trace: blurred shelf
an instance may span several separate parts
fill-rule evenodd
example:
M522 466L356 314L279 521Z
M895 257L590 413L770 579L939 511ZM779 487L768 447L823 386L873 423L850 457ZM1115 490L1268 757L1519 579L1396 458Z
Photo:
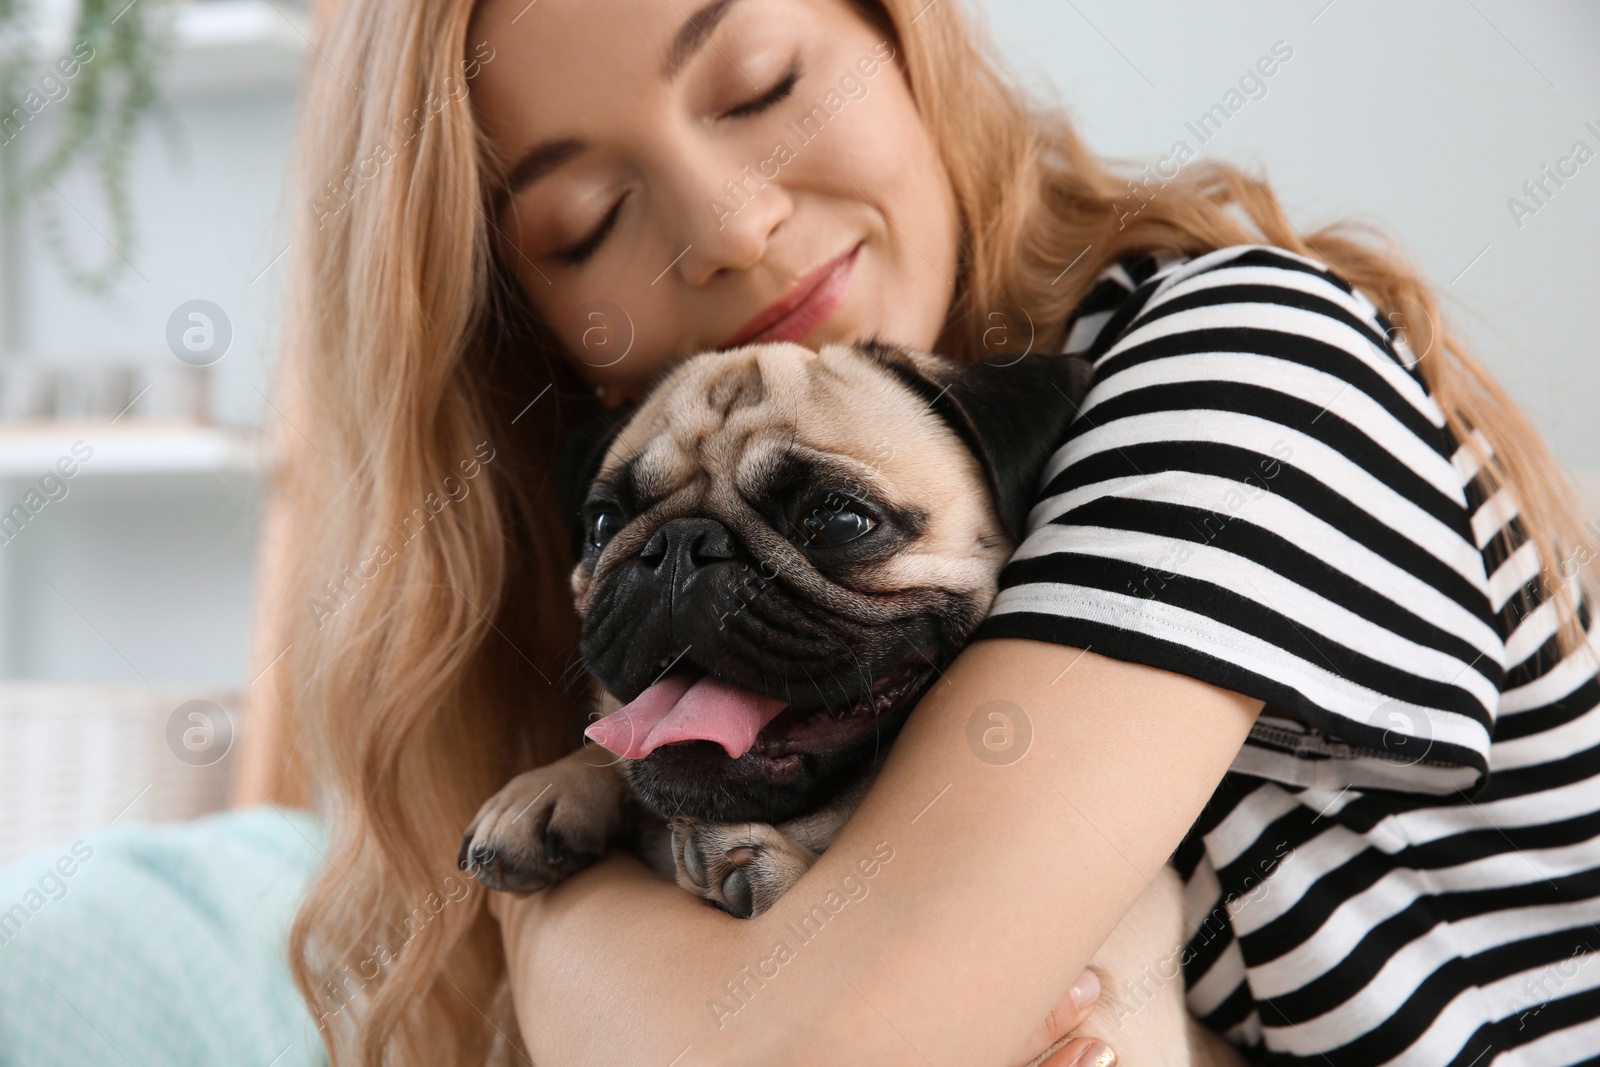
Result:
M80 421L64 421L0 423L0 479L31 481L54 469L57 460L64 456L79 461L78 476L100 477L113 475L251 473L261 469L261 447L254 432L232 427L180 423ZM86 461L81 458L86 445L93 452ZM72 448L80 441L78 454Z
M269 0L194 0L179 7L173 24L178 45L163 80L168 88L176 91L247 86L279 85L290 89L295 85L309 47L310 21L304 9L292 3L274 3Z
M163 59L162 81L164 89L187 94L236 87L293 89L310 46L311 20L305 5L294 0L188 0L176 6L172 24L174 51ZM75 42L72 32L78 6L76 0L46 0L37 7L39 21L38 56L50 60L70 53Z

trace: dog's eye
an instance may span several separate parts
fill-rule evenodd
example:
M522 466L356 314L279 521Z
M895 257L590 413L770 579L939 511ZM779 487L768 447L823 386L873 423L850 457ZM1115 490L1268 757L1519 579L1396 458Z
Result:
M613 510L601 510L595 514L591 524L589 538L591 547L597 550L602 549L620 530L624 524L621 514Z
M831 547L851 541L867 533L876 525L870 518L852 510L843 509L836 511L817 511L808 516L802 523L808 544L815 547Z

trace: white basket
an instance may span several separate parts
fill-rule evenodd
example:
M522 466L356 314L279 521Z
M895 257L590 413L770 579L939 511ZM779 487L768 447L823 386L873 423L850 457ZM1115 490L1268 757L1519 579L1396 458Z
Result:
M220 692L143 686L0 682L0 866L32 850L69 843L81 834L110 823L149 822L191 818L227 806L232 765L236 762L242 724L237 696ZM207 702L177 709L196 700Z

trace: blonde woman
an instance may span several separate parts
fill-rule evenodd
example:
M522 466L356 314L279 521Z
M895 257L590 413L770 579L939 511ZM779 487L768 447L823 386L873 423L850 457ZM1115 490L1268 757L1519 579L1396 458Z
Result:
M1427 287L1390 247L1340 228L1299 234L1264 186L1230 167L1194 160L1169 178L1116 169L1087 150L1061 113L1023 97L957 3L916 0L433 0L340 0L311 63L301 146L306 188L281 392L285 442L261 649L277 654L276 737L257 765L283 799L320 797L331 819L328 860L291 935L293 970L336 1064L968 1064L1021 1065L1074 1028L1095 991L1082 966L1169 856L1187 883L1189 941L1175 948L1194 1015L1241 1048L1279 1063L1404 1063L1581 1062L1595 1050L1593 981L1544 982L1533 1006L1520 983L1579 966L1596 935L1595 680L1574 573L1583 542L1540 439L1443 325ZM742 923L712 910L618 854L542 895L445 897L461 833L481 802L515 774L563 755L584 725L565 519L553 502L550 461L567 433L602 407L639 397L674 360L751 337L819 344L876 335L963 361L987 355L997 321L1032 336L1034 353L1084 352L1097 373L982 630L911 717L875 787L835 844L770 913ZM881 841L894 851L845 933L799 951L768 986L707 1011L731 977L769 954L778 932ZM1028 756L999 773L975 760L964 739L973 708L997 698L1024 708L1034 732ZM1110 1051L1082 1039L1050 1061L1109 1063ZM1100 990L1131 1012L1134 990Z

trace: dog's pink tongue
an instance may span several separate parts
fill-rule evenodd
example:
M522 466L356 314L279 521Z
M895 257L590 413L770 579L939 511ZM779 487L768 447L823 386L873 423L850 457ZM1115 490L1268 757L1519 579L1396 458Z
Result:
M640 759L659 746L687 740L708 740L720 744L730 758L738 758L750 749L761 730L787 706L785 701L744 690L706 676L693 681L681 673L658 680L623 708L589 725L584 735L608 750L627 758Z

